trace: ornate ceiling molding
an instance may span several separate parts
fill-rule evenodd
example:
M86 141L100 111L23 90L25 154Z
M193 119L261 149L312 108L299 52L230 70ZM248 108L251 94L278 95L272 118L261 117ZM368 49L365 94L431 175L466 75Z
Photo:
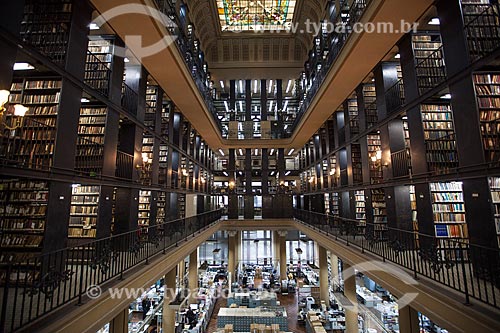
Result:
M305 21L320 22L325 16L328 0L297 0L294 24L298 24L299 28L295 34L283 33L240 33L222 32L217 11L217 5L215 0L184 0L188 6L190 19L194 24L196 33L200 41L210 68L224 68L224 62L234 66L238 63L241 68L252 67L254 63L289 63L295 66L299 63L304 63L307 59L308 53L311 48L313 35L308 33L299 33L305 26Z

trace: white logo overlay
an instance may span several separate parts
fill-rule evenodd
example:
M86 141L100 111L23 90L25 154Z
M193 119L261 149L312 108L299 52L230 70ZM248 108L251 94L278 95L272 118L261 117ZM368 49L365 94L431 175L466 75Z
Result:
M148 16L159 22L171 32L176 30L177 26L169 17L157 9L155 8L140 4L125 4L113 8L103 13L94 20L94 23L100 27L115 18L123 15L138 14ZM143 45L143 35L126 35L124 38L124 43L128 47L114 46L114 55L124 58L131 54L129 50L133 50L133 56L141 62L141 59L157 54L167 48L177 39L178 35L167 35L152 45L146 46Z
M412 286L418 285L420 283L411 276L411 275L402 269L391 265L384 265L382 268L380 265L381 263L377 261L374 262L370 261L366 262L360 263L352 266L342 271L342 277L344 281L348 278L355 278L355 271L358 271L364 274L372 272L384 272L396 277L402 282L407 285ZM397 299L397 304L400 309L405 307L411 304L415 300L419 293L406 293ZM357 305L354 305L350 308L354 309ZM350 310L349 307L344 307L348 310Z

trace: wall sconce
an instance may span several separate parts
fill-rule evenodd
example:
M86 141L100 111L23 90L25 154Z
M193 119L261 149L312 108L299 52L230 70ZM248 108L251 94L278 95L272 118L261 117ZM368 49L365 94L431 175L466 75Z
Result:
M382 157L382 152L381 150L377 150L371 157L371 161L374 163L381 161Z
M146 171L148 171L152 163L152 159L149 158L148 153L142 153L142 164L139 164L135 167L139 170Z
M200 180L202 184L205 184L206 183L206 179L203 177L201 177Z
M234 181L230 181L229 183L229 187L231 190L234 189L235 185L235 182Z
M309 179L309 183L313 183L315 180L315 179L312 175Z
M14 130L23 126L24 117L28 109L28 108L20 104L15 104L13 108L14 108L13 112L11 113L12 117L12 124L7 124L3 119L7 112L7 107L5 106L9 101L10 92L7 90L0 90L0 117L2 125L9 130Z
M186 169L184 168L182 168L181 171L182 175L186 177L189 175Z

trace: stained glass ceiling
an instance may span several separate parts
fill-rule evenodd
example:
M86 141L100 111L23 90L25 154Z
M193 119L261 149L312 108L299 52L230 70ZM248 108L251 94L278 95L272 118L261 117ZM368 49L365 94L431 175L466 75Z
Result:
M222 29L222 31L232 31L236 32L247 31L278 31L289 30L292 22L295 11L295 5L298 0L262 0L258 1L244 0L217 0L218 13Z

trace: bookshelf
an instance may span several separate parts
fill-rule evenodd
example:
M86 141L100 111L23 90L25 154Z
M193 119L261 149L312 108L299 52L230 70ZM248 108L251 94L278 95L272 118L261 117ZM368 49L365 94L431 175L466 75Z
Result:
M96 229L98 217L98 210L100 190L100 186L83 186L75 183L72 188L72 193L70 213L70 218L68 232L68 238L95 238L96 234Z
M380 134L376 133L378 134L373 134L367 135L367 143L369 159L370 179L371 184L377 184L383 182L383 176L381 160L381 143Z
M182 193L179 193L177 202L178 204L178 215L180 219L185 218L186 208L186 194Z
M492 204L493 204L494 220L498 244L500 247L500 177L490 177L489 180Z
M386 239L387 235L386 230L387 232L387 214L385 197L385 193L384 189L371 189L371 199L373 215L374 231L377 239Z
M456 148L455 134L451 106L448 104L423 104L420 106L421 110L426 148L426 155L428 167L430 171L445 171L451 168L458 167L458 158Z
M412 37L412 42L417 80L417 82L420 94L423 94L427 91L433 88L446 79L446 75L444 59L442 49L441 37L439 33L428 33L424 34L414 34Z
M410 202L412 218L412 224L413 230L415 233L415 238L416 246L419 247L419 229L417 215L417 207L416 192L414 184L409 186Z
M462 187L462 182L440 182L436 183L430 183L430 187L432 203L434 227L435 227L435 236L439 239L468 239L468 233L465 212L465 205ZM451 243L449 242L440 242L440 247L449 247Z
M90 103L83 103L80 112L78 131L78 137L76 155L76 170L93 175L101 174L103 165L104 140L107 112L107 108L102 105Z
M53 164L53 156L55 145L56 127L62 81L61 78L48 77L40 78L24 78L26 79L15 78L11 86L10 103L21 103L28 108L23 126L19 129L15 131L4 132L3 135L7 145L3 146L5 158L8 159L18 161L35 169L49 169Z
M330 163L330 167L329 178L330 179L329 183L329 187L332 188L337 187L338 185L338 180L339 176L337 172L337 160L336 155L334 155L329 158Z
M349 116L350 130L351 136L356 135L354 134L359 134L360 130L359 123L359 119L358 104L356 99L352 98L351 98L347 100L347 107Z
M328 193L324 193L324 200L325 212L323 212L327 215L329 215L331 211L330 208L330 194Z
M330 204L329 203L330 209L330 214L337 217L340 215L339 204L339 193L337 192L333 192L329 194Z
M156 225L160 225L166 222L166 198L167 196L166 192L165 192L160 191L159 193L158 191L157 209Z
M370 128L374 126L378 123L378 119L376 99L376 95L375 84L371 83L367 83L363 85L363 96L365 108L366 128Z
M109 86L113 57L113 40L108 37L106 38L99 36L90 36L87 53L85 66L84 81L87 84L98 91L105 96L108 96L109 92Z
M476 93L482 138L486 162L493 162L500 161L500 73L489 73L487 74L475 74L473 77Z
M363 183L362 167L362 163L361 150L360 144L352 144L351 147L351 154L353 181L354 184L358 184Z
M357 220L358 234L364 234L364 229L366 226L366 202L365 191L363 190L357 190L359 191L355 191L355 219Z
M154 145L155 139L152 133L147 131L143 131L142 145L141 152L143 162L142 168L140 171L140 179L141 183L146 185L148 184L152 184L152 174L151 165L153 160L154 154ZM144 159L147 158L147 160Z
M21 30L20 35L23 40L39 50L44 55L60 66L64 66L66 57L66 51L69 40L69 30L71 25L72 7L72 0L48 1L26 0L24 8L24 16L21 25Z
M151 191L143 190L142 189L139 193L139 197L138 218L138 226L142 228L146 228L149 227L150 223L151 203Z
M2 234L0 248L0 263L13 262L24 262L35 255L36 253L41 251L42 242L44 233L49 195L49 184L45 181L14 179L0 179L0 223Z
M323 181L322 188L325 189L326 189L331 186L329 182L329 164L328 159L324 159L321 163L322 173L322 177Z

